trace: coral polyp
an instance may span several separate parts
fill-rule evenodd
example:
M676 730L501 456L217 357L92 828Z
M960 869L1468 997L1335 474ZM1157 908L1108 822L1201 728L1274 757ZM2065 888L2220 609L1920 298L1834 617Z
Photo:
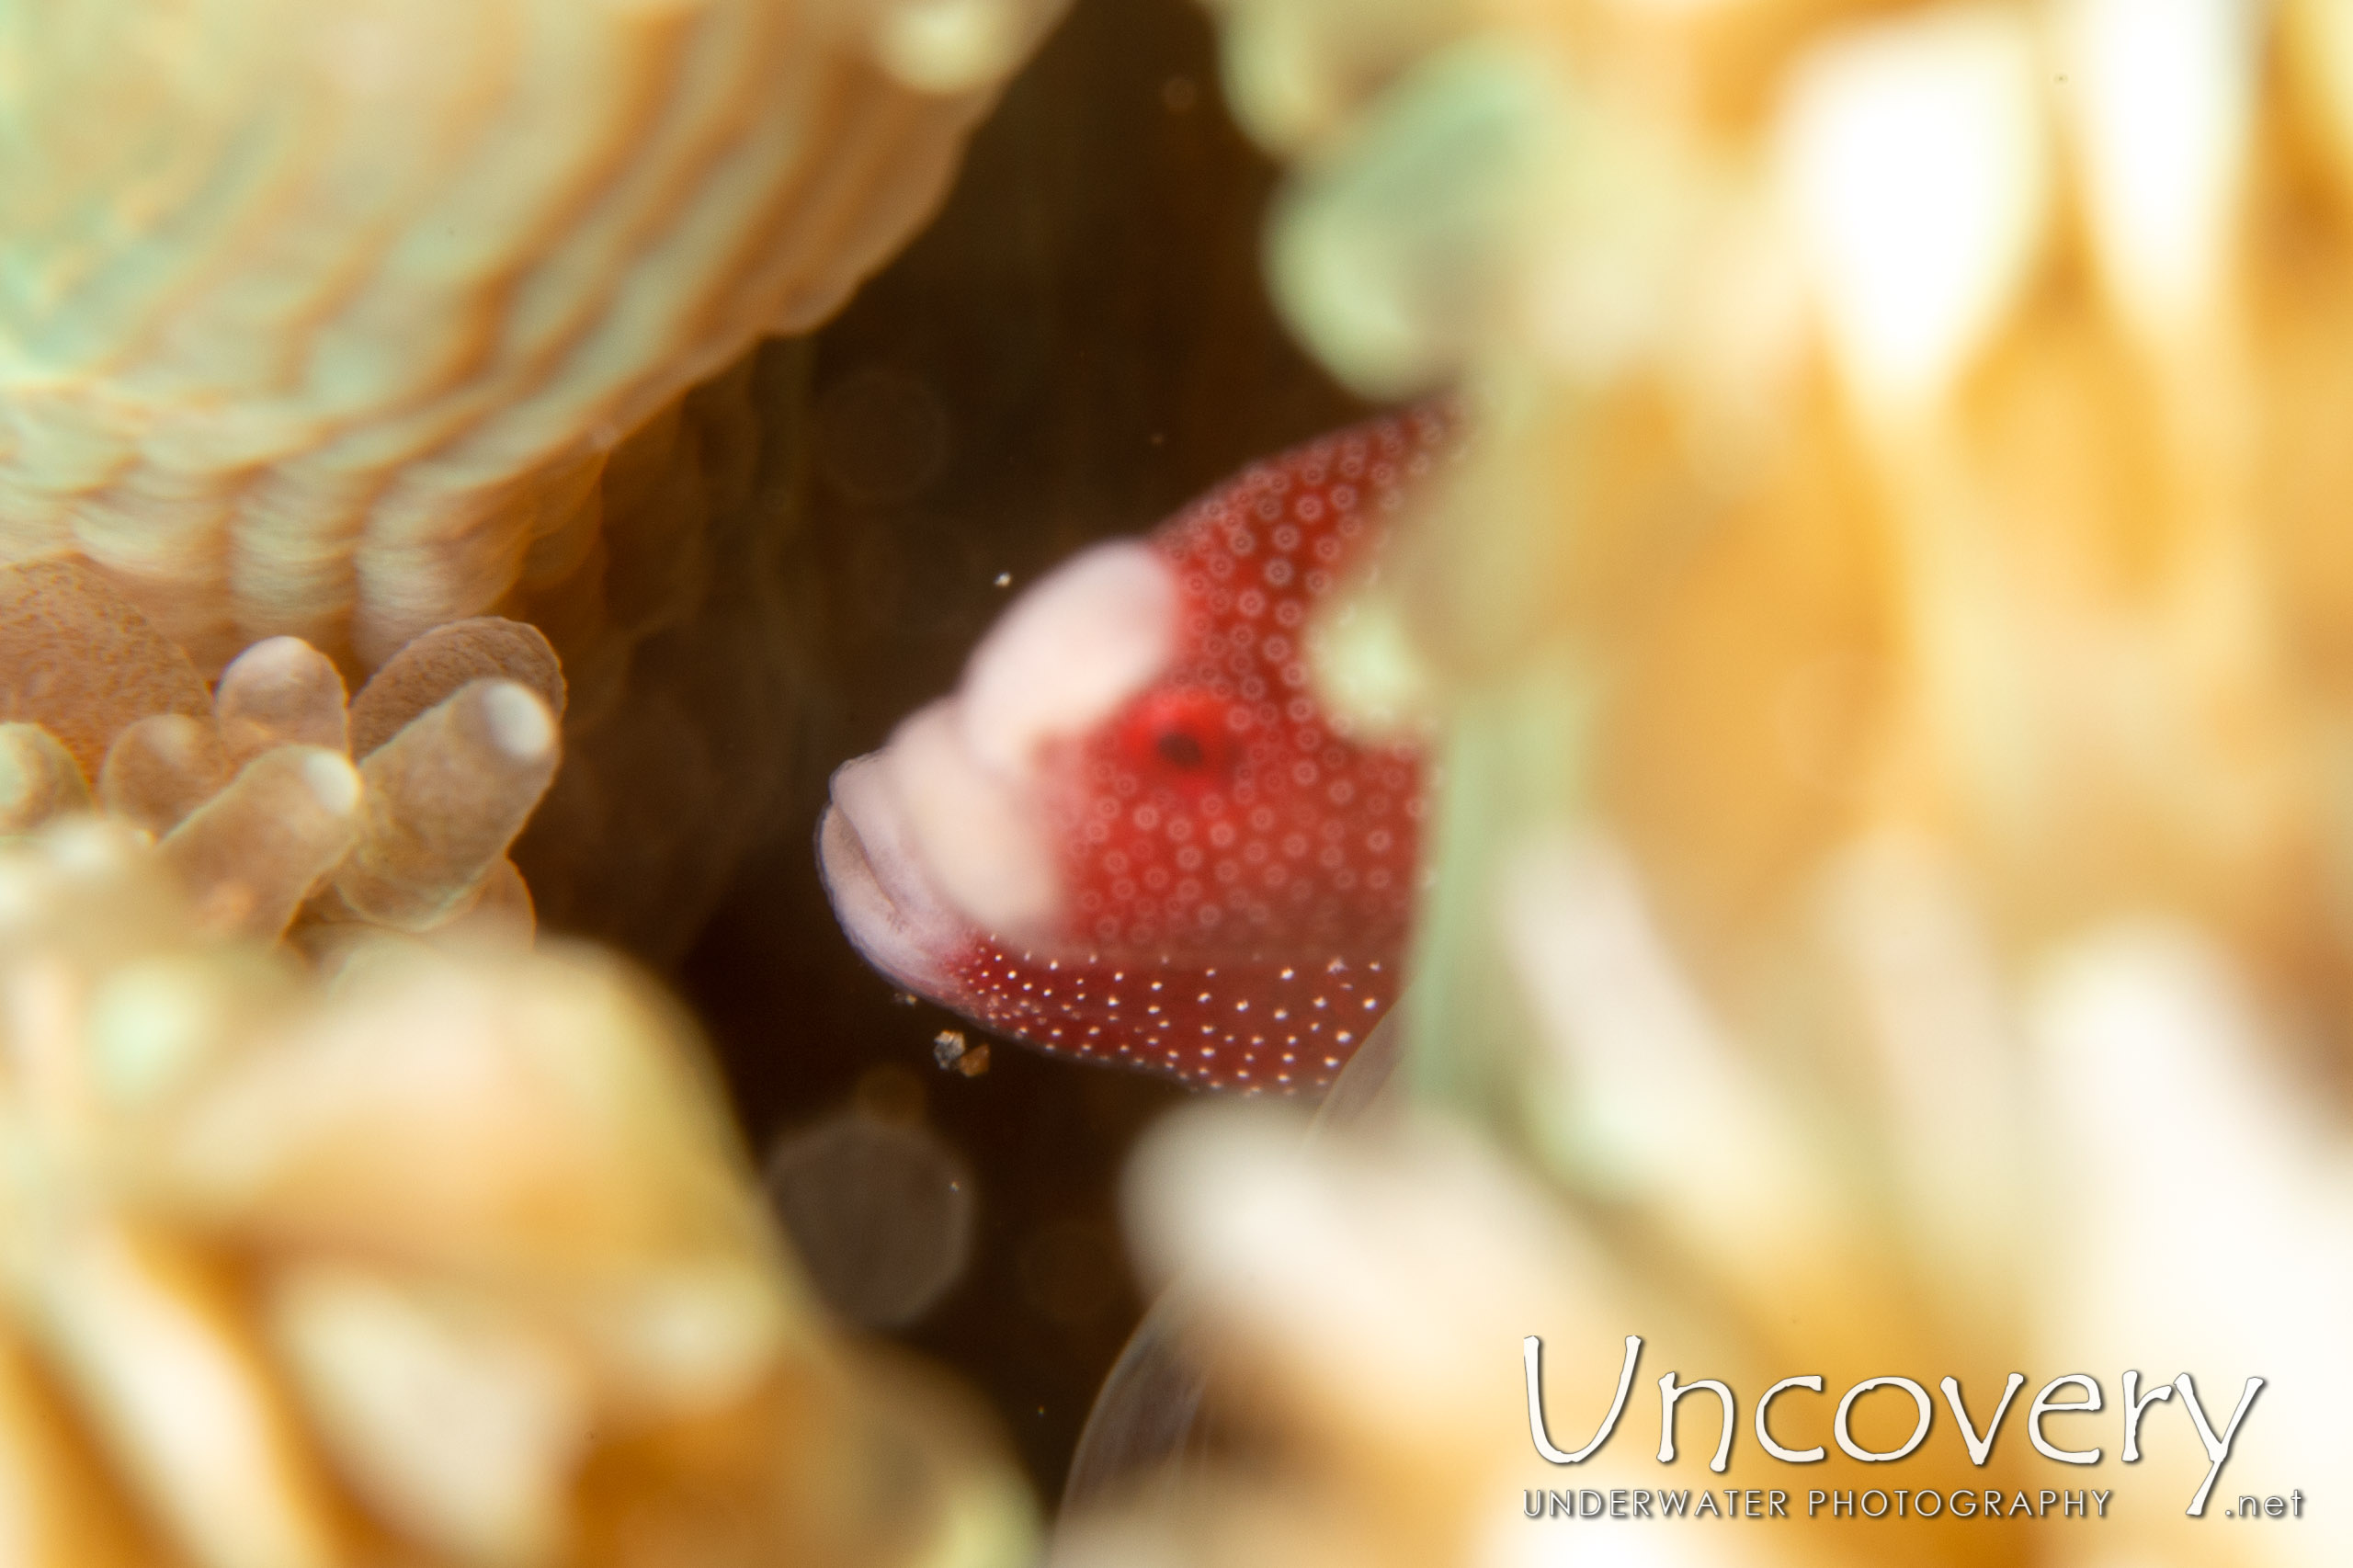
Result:
M0 571L12 612L0 632L21 644L6 741L10 824L17 833L93 806L151 835L210 928L273 939L298 923L312 937L358 925L428 932L488 902L490 917L529 928L529 899L505 854L552 779L561 754L562 672L544 638L527 625L487 618L444 626L402 651L347 705L341 676L324 654L290 636L267 640L233 660L210 695L190 664L91 570L69 562Z

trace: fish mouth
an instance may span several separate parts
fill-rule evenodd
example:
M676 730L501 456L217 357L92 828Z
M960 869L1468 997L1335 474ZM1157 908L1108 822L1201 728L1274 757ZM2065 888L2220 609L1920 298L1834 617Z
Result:
M957 690L905 719L881 750L837 768L816 844L821 869L839 922L870 964L902 985L961 1009L971 1001L957 975L973 953L999 941L1026 949L1064 941L1070 895L1046 802L1054 787L1056 749L1103 722L1160 674L1175 655L1181 621L1178 584L1171 566L1145 543L1121 540L1086 550L1033 585L972 655Z
M884 752L855 758L837 768L830 782L830 801L817 830L817 852L821 877L838 921L855 947L872 967L906 989L953 1006L962 989L956 978L956 961L985 938L980 928L957 912L928 872L910 824L891 786Z

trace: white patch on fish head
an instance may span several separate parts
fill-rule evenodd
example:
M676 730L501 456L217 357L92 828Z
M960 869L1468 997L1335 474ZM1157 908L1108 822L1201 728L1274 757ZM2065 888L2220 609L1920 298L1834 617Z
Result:
M1079 554L1037 583L1006 612L968 662L957 698L961 735L977 762L1014 778L1034 774L1040 751L1048 743L1079 735L1113 713L1154 679L1175 657L1180 618L1180 588L1165 556L1143 541L1129 540L1097 545Z
M992 934L1024 942L1052 942L1063 933L1067 891L1048 818L1046 756L1052 744L1082 734L1117 711L1163 671L1176 654L1181 624L1179 586L1165 558L1144 542L1125 540L1091 548L1040 581L1009 609L972 656L957 691L904 721L881 751L847 765L835 775L832 806L820 831L821 862L838 917L868 960L904 985L952 1004L954 959Z

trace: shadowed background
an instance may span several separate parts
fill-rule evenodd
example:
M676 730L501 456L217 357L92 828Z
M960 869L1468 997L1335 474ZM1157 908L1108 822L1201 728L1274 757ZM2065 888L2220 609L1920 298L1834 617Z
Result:
M756 1149L853 1106L883 1121L926 1123L966 1160L975 1179L971 1259L958 1284L897 1336L971 1379L1001 1413L1044 1498L1053 1499L1095 1390L1141 1312L1117 1234L1116 1179L1133 1135L1183 1092L1142 1076L1059 1062L1000 1042L977 1077L938 1069L932 1041L959 1021L931 1006L903 1006L839 935L818 883L811 840L833 767L880 744L898 719L952 685L965 654L1015 592L1090 540L1144 529L1242 464L1364 412L1294 350L1265 304L1257 238L1274 173L1224 118L1206 19L1182 0L1081 5L978 133L949 205L923 235L815 338L764 347L737 389L756 429L733 414L707 540L711 580L695 614L637 649L631 701L657 687L688 718L630 753L651 794L685 774L717 785L677 823L688 841L565 870L596 929L666 971L713 1034ZM585 926L560 886L541 895L551 926ZM560 790L544 824L553 835L568 806Z

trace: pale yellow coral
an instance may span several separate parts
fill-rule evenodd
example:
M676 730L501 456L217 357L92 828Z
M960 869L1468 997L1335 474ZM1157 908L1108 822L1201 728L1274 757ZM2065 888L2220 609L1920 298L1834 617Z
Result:
M0 628L17 644L15 722L6 726L11 827L17 833L94 804L157 839L159 858L189 893L206 927L274 939L302 912L305 940L331 940L362 925L426 932L482 909L470 931L530 929L529 897L505 855L555 773L565 686L551 648L532 628L488 617L449 624L404 648L347 707L341 677L325 657L296 638L268 639L233 660L200 709L184 710L205 686L184 658L87 567L61 563L0 570L0 594L13 594L15 613ZM94 801L84 767L60 735L100 758Z
M382 3L321 8L293 0L213 0L176 9L123 1L13 14L0 33L0 561L75 556L102 567L207 672L257 639L285 632L366 667L433 625L476 613L582 555L606 456L624 436L762 335L815 323L913 230L940 195L963 135L1060 8L1054 0L665 0L660 4Z
M1448 722L1453 786L1427 962L1429 1015L1506 1051L1522 1025L1493 968L1495 881L1521 841L1595 812L1630 836L1711 985L1751 976L1836 844L1893 819L1966 846L2014 945L2153 898L2193 907L2268 976L2338 994L2347 971L2335 933L2347 571L2340 536L2349 260L2342 31L2328 6L1946 4L1854 7L1752 0L1690 6L1570 0L1416 8L1413 49L1358 72L1336 10L1302 0L1230 0L1226 48L1238 74L1300 56L1349 85L1309 137L1271 233L1271 278L1302 334L1337 372L1381 393L1457 383L1476 413L1472 459L1431 504L1364 620L1407 629L1423 669L1403 684ZM1325 682L1340 698L1397 674L1340 667Z
M368 1561L461 1564L1012 1563L1023 1551L1026 1512L1018 1487L951 1399L834 1346L775 1246L723 1111L680 1018L633 978L585 950L460 960L409 944L349 949L330 988L308 979L279 952L210 937L135 833L86 818L0 849L0 1473L11 1562L296 1568Z
M1570 1187L1543 1189L1450 1119L1407 1113L1374 1131L1302 1129L1262 1110L1197 1111L1148 1145L1131 1181L1131 1228L1149 1269L1181 1282L1183 1352L1207 1371L1216 1429L1242 1441L1195 1446L1179 1464L1091 1505L1063 1528L1055 1563L1271 1564L1949 1562L2321 1564L2348 1550L2342 1519L2256 1535L2225 1517L2269 1477L2353 1463L2338 1409L2352 1368L2340 1326L2353 1301L2353 1131L2277 1062L2280 1042L2217 949L2180 924L2139 920L2086 935L2020 987L2006 986L1947 867L1924 844L1879 842L1846 861L1819 915L1820 979L1863 1019L1844 1071L1825 1075L1733 1036L1673 962L1624 857L1604 844L1563 845L1525 869L1514 975L1540 1021L1529 1095L1553 1115ZM1833 1449L1836 1402L1864 1378L1909 1377L1936 1402L1922 1448L1900 1464L1862 1464ZM1560 1517L1548 1493L1724 1490L1781 1492L1787 1517L1751 1526L1713 1517ZM2220 1468L2177 1390L2138 1418L2132 1463L2120 1462L2124 1370L2151 1391L2185 1373L2216 1430L2263 1380ZM2101 1383L2101 1410L2035 1428L2044 1441L2105 1462L2068 1465L2037 1453L2025 1419L2036 1390L2071 1372ZM1548 1441L1580 1453L1613 1407L1630 1334L1643 1340L1615 1429L1574 1464L1540 1456L1529 1413L1526 1336L1536 1335ZM1736 1402L1727 1442L1711 1396L1679 1405L1675 1462L1663 1460L1660 1378L1722 1380ZM1902 1445L1916 1419L1900 1392L1856 1405L1848 1437L1883 1453ZM1947 1495L1999 1489L2000 1517L1925 1518L1892 1506L1893 1489ZM2025 1384L1980 1466L1940 1385L1950 1376L1982 1432L2011 1372ZM1781 1378L1812 1376L1772 1405L1770 1431L1819 1460L1788 1463L1762 1450L1758 1402ZM1858 1524L1808 1500L1875 1489L1880 1517ZM2098 1518L2065 1517L2061 1496L2106 1492Z
M2347 999L2343 780L2353 199L2344 6L2201 0L1844 4L1836 0L1412 0L1357 13L1334 0L1220 0L1229 77L1251 128L1296 164L1268 246L1277 297L1329 369L1374 394L1460 389L1473 450L1321 642L1327 694L1440 733L1444 765L1400 1079L1409 1131L1381 1142L1204 1125L1176 1133L1142 1168L1133 1233L1179 1288L1228 1451L1197 1437L1176 1483L1069 1532L1068 1562L2322 1562L2347 1551L2336 1526L2258 1537L2221 1516L2264 1474L2345 1463L2353 1150L2341 1069ZM2147 1412L2140 1461L2118 1469L2122 1426L2063 1416L2107 1468L2063 1467L2009 1429L1981 1471L1938 1403L1928 1449L1901 1466L1781 1465L1759 1452L1755 1402L1780 1377L1957 1379L1982 1415L2010 1374L2099 1376L2112 1410L2127 1368L2149 1389L2188 1371L2219 1426L2256 1375L2263 1396L2196 1522L2208 1450L2177 1397ZM2107 1523L1804 1519L1808 1489L2115 1487ZM1521 1517L1529 1491L1782 1486L1798 1517L1764 1525ZM1623 1428L1583 1469L1546 1461L1530 1429L1519 1340L1540 1335L1556 1440L1593 1435L1630 1333L1647 1342ZM1686 1403L1680 1459L1659 1469L1659 1375L1722 1377L1742 1396L1726 1472L1709 1469L1715 1404ZM1785 1435L1829 1443L1832 1403L1804 1390L1775 1406Z

